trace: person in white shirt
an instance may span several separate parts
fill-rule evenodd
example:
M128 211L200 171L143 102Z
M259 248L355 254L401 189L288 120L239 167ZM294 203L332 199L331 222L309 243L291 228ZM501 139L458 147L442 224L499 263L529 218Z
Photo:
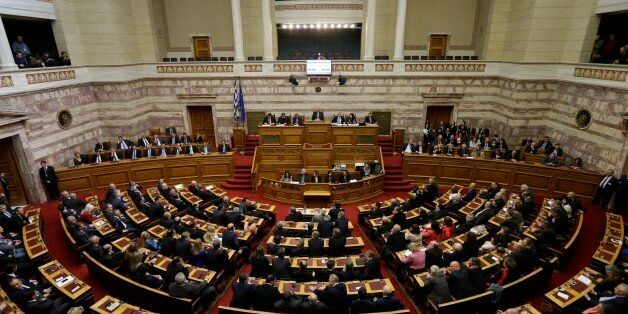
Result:
M151 143L155 146L161 146L162 144L160 139L157 134L155 134L153 139L153 143Z
M94 155L94 159L93 163L96 163L97 164L102 162L102 158L101 153L100 151L97 151L95 157Z
M110 153L110 157L111 161L119 161L120 159L115 149L113 148L111 148Z

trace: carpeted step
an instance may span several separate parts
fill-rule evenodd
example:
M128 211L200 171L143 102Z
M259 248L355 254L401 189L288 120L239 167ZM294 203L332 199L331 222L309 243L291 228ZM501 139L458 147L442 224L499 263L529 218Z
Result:
M233 190L251 190L252 188L252 184L235 184L227 182L223 182L222 184L221 182L221 187L226 189Z
M245 150L244 155L245 156L254 156L254 152L246 152Z
M236 164L235 167L236 170L241 169L241 170L246 169L250 170L252 165L253 164L245 164L241 163L243 164Z
M382 152L382 156L393 156L393 152L392 151L388 152L384 151Z
M242 173L235 172L234 179L246 179L250 181L251 180L251 176L250 172Z
M414 185L407 184L409 185L397 186L387 186L385 185L383 189L385 191L409 191L413 189L414 187Z
M388 176L394 176L398 175L401 176L402 174L402 169L400 168L386 168L386 172L385 175Z
M228 183L239 185L249 184L250 185L252 181L250 178L244 179L237 179L233 178L235 179L229 179L225 181Z

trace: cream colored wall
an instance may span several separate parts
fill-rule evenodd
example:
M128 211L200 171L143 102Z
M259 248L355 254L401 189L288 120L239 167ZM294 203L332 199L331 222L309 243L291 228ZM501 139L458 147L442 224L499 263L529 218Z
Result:
M599 24L599 19L595 14L597 0L491 0L487 22L486 35L482 53L488 60L517 61L524 61L535 62L539 61L562 62L587 62L595 34Z
M191 55L191 49L190 34L212 34L212 44L214 51L233 51L233 36L230 0L163 0L165 5L165 13L170 47L167 52L185 50Z
M124 64L142 62L155 62L157 50L155 36L153 31L152 8L150 0L107 1L89 0L60 0L55 2L55 8L57 19L53 24L53 30L60 50L67 50L75 65Z
M439 32L451 34L450 45L456 46L468 46L472 44L474 23L476 7L476 0L408 0L407 5L405 36L405 45L427 45L430 32L431 33ZM393 21L393 26L395 25L395 21Z
M152 7L154 31L156 38L157 47L158 55L158 59L168 56L167 55L166 30L164 24L164 18L162 13L161 0L151 0Z
M374 49L375 55L387 55L392 56L394 48L397 8L397 0L378 0L377 3L375 24Z
M242 23L244 47L244 56L263 56L263 25L261 0L241 0L241 7Z

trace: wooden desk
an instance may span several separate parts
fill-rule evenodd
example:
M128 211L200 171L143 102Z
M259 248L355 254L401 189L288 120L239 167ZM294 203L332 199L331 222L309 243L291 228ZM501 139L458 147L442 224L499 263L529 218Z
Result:
M183 184L178 184L174 186L177 191L179 192L181 196L188 204L193 205L199 205L202 201L199 197L190 192L187 187Z
M35 208L25 213L31 223L22 227L22 235L24 248L28 255L30 260L35 263L40 263L50 261L50 256L44 240L42 229L42 221L40 218L40 208Z
M549 303L553 308L563 309L580 299L590 291L594 289L596 280L601 277L601 274L587 267L586 267L568 281L557 287L544 295L544 302Z
M513 308L509 309L508 313L517 314L541 314L541 312L535 308L529 303Z
M140 307L129 304L122 301L109 295L107 295L92 305L90 308L94 313L103 314L138 314L142 313L145 314L149 314L154 313L148 311L142 310ZM110 311L108 307L113 304L118 304L112 306Z
M422 210L429 214L430 210L422 206L406 212L404 212L407 222L410 223L414 219L415 219L419 218ZM376 228L381 226L382 224L382 218L374 218L368 220L368 223L371 228Z
M61 168L56 171L59 178L59 189L74 192L96 191L106 189L110 183L123 184L133 181L146 186L154 186L159 178L164 178L167 182L183 180L195 180L199 182L219 182L232 177L234 173L233 157L231 152L224 154L213 153L206 155L201 154L176 156L161 158L163 157L144 158L136 160L124 160L117 162L109 162L85 165L73 168Z
M275 215L276 206L265 203L254 202L249 200L249 202L250 202L256 206L256 209L266 213L274 217ZM236 196L238 197L234 197L229 201L234 205L238 205L242 203L243 199L242 197Z
M611 213L606 213L606 219L605 232L598 248L593 256L593 262L601 266L614 264L621 250L622 244L624 237L624 229L623 216Z
M510 190L518 189L521 184L526 184L536 192L548 197L562 196L572 190L579 197L590 201L602 177L600 173L582 170L575 170L565 167L551 167L540 164L521 162L514 162L488 159L439 156L435 156L424 154L404 154L403 169L404 179L413 181L417 183L426 183L428 178L433 176L439 184L459 184L466 185L472 181L476 182L478 188L487 187L494 181L499 182L503 188Z
M396 201L397 205L401 205L406 202L402 198L398 197L390 199L381 202L381 208L385 208L391 206ZM364 214L368 213L373 209L375 208L376 204L377 203L373 203L371 204L360 205L359 204L358 209L359 214Z
M135 204L128 196L127 191L122 191L122 199L126 202L127 208L124 213L132 222L139 226L144 226L150 222L148 216L142 212L138 210Z
M279 126L261 125L257 128L259 136L259 145L296 145L301 146L304 142L304 134L305 126Z
M6 306L3 312L4 313L14 313L19 314L23 313L19 307L11 300L6 292L1 288L0 289L0 302L4 302Z
M275 200L292 204L305 204L305 197L304 193L309 190L309 185L317 185L317 187L325 187L331 196L330 202L351 202L371 198L383 193L384 179L384 175L377 175L355 182L336 184L331 184L309 183L301 184L285 183L280 181L264 178L261 179L261 185L264 189L264 197Z
M375 145L377 141L377 137L379 133L379 126L375 125L370 125L368 126L332 126L332 143L335 145L346 145L350 146L371 145Z
M304 247L308 247L308 245L310 238L290 237L282 237L281 241L279 245L283 247L289 248L293 248L297 247L300 240L304 240ZM347 237L346 244L346 249L359 249L364 247L364 243L361 237ZM329 238L323 238L325 248L329 248ZM267 244L273 243L273 237L269 237Z
M49 282L51 286L58 290L67 297L75 302L92 301L92 294L91 287L81 281L65 269L58 261L55 260L40 266L38 268L43 277ZM56 280L64 279L65 278L69 279L61 283Z
M377 279L361 281L354 281L342 282L345 284L347 291L347 295L356 296L360 287L365 287L367 294L372 296L377 295L381 295L385 286L389 286L394 293L394 287L389 279L385 278L386 279ZM318 282L311 282L299 283L292 281L276 280L275 285L281 293L288 291L292 292L297 295L306 296L312 293L311 288L324 288L328 283ZM264 279L253 278L251 282L258 285L265 283Z

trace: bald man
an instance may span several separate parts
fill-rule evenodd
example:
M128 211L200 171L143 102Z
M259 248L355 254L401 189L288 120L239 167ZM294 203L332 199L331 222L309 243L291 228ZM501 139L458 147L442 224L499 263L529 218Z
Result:
M328 307L329 313L347 313L349 310L348 302L347 291L346 287L344 283L340 282L338 276L332 273L329 277L328 285L321 289L321 288L314 290L314 292Z
M300 313L309 314L323 314L327 313L327 306L318 300L318 296L316 294L312 293L308 296L307 301L308 302L304 302L301 304Z
M383 289L383 297L375 300L375 312L384 312L400 310L404 308L403 304L401 302L398 298L394 297L394 291L390 286L386 285Z
M452 261L448 269L448 276L447 276L450 293L457 299L465 298L474 294L472 285L471 284L468 271L465 267L461 267L461 264L457 261Z

